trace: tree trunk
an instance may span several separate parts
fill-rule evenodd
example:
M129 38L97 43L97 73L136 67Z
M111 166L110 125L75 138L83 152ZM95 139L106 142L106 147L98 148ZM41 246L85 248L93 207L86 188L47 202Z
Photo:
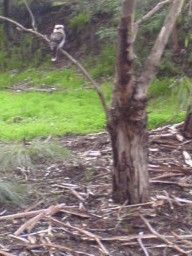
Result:
M133 46L137 31L135 24L134 17L137 0L123 0L122 14L119 28L118 39L118 51L116 69L116 81L113 93L113 98L111 110L109 114L108 125L108 129L111 139L113 155L113 198L115 202L120 203L136 204L146 202L149 198L149 186L148 163L148 152L147 148L148 138L146 130L146 115L147 91L155 76L157 68L177 18L183 6L184 0L173 0L170 10L166 18L163 26L147 59L140 76L135 80L134 71L134 51Z
M186 118L184 124L183 130L183 134L186 138L191 139L192 139L192 114L191 107L189 107L189 110L188 110Z
M140 100L138 101L134 99L136 84L133 73L134 55L133 51L134 25L134 17L136 1L124 0L123 7L122 17L119 28L118 47L118 52L116 70L116 82L113 94L113 99L108 126L108 130L111 137L111 141L113 154L113 198L115 202L133 204L144 202L148 200L149 191L147 159L147 153L146 112L146 100Z
M148 200L149 196L148 167L148 152L147 148L148 136L146 130L146 101L141 102L133 100L134 97L127 102L127 106L121 107L116 105L116 107L112 110L111 115L111 121L108 127L108 130L111 137L112 148L113 152L113 161L114 166L113 177L113 198L115 202L122 203L126 202L129 204L135 204L145 202Z

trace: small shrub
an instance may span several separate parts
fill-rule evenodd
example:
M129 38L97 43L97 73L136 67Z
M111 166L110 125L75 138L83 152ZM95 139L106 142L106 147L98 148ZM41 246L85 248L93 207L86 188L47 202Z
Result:
M24 201L25 197L24 195L26 192L24 186L23 186L19 184L9 183L11 182L0 181L0 205L3 204L8 204L21 205Z
M92 58L88 60L88 64L92 67L90 71L94 78L99 78L104 77L111 76L114 74L115 66L115 47L105 46L97 59L92 59Z
M72 28L70 29L74 29L79 30L83 28L89 23L90 19L90 15L88 13L84 12L83 14L83 12L78 14L70 20L70 24L68 25Z
M0 146L0 166L2 171L9 171L14 170L18 168L24 168L28 170L36 168L36 166L42 163L47 163L52 161L52 160L56 161L65 160L71 157L71 155L69 151L61 146L58 142L49 140L48 139L43 141L43 140L36 139L27 144L26 142L20 143L9 143L5 144L1 143Z

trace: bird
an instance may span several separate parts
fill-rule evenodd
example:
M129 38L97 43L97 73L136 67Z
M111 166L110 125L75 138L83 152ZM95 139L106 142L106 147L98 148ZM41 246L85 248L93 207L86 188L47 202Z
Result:
M50 47L53 53L53 56L51 60L54 62L57 61L58 55L59 50L63 48L64 45L66 40L66 36L65 29L64 25L56 24L54 27L53 31L50 36Z

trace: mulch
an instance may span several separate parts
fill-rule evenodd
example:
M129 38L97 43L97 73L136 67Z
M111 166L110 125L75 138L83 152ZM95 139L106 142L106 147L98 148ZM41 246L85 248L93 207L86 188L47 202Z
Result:
M181 133L182 124L169 125L150 132L149 139L149 166L151 190L151 196L148 203L135 205L120 205L114 204L111 198L112 185L111 174L112 166L110 142L107 133L102 133L83 136L69 136L61 139L61 144L72 151L72 158L64 162L55 162L48 166L44 165L40 166L38 170L31 172L14 174L14 179L28 184L28 201L21 207L0 206L0 255L17 255L22 256L33 255L76 256L80 255L91 256L109 255L113 256L152 255L156 256L192 255L192 141L184 139Z

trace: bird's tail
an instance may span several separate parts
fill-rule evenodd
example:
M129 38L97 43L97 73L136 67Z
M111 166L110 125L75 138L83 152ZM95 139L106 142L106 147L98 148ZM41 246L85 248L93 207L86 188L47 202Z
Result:
M51 59L53 62L57 61L58 54L58 50L57 47L54 47L52 50L52 57Z

